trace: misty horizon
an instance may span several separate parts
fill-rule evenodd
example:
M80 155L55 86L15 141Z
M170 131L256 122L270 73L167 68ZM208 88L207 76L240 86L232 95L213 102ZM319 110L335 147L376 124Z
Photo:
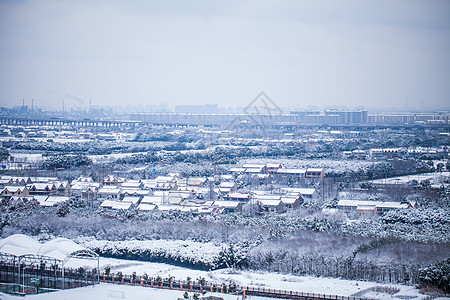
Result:
M281 107L299 108L318 107L364 107L405 109L448 108L450 89L450 1L381 1L367 2L247 1L217 2L195 1L188 4L176 2L161 3L104 1L91 2L49 1L31 1L0 1L0 51L2 88L0 92L0 106L7 107L26 105L31 106L31 98L37 107L48 109L60 109L64 105L75 109L91 105L114 107L128 105L145 107L167 102L172 106L188 104L197 105L216 103L222 107L246 106L260 91L264 91Z

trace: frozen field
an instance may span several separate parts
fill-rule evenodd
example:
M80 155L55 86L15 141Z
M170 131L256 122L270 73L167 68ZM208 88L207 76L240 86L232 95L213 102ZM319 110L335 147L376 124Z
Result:
M421 181L428 180L432 181L436 184L438 184L442 183L444 178L450 176L450 172L442 172L440 173L426 173L411 175L402 176L384 179L379 179L371 181L372 183L377 184L405 184L415 180L420 183Z
M275 273L243 271L226 269L217 270L209 272L189 269L166 264L124 260L108 258L101 258L100 263L100 269L104 270L108 265L111 269L111 273L116 273L120 271L124 274L131 274L135 271L137 275L147 274L152 277L160 276L163 278L174 276L176 280L185 280L190 277L194 280L201 276L209 282L218 283L228 282L232 280L239 286L249 286L274 289L288 290L312 293L318 293L330 295L349 296L356 294L361 297L368 297L380 299L397 299L401 298L416 299L422 299L426 297L419 293L418 289L412 286L382 284L371 282L356 281L333 278L287 275ZM400 290L393 295L376 293L370 289L376 287L394 287ZM96 262L82 261L82 265L86 267L96 267ZM79 266L81 261L69 260L66 266ZM255 299L263 299L258 297Z
M175 300L179 298L183 298L183 292L174 290L163 290L136 286L118 285L102 283L98 285L68 290L54 292L45 294L31 295L24 297L1 294L1 300L18 299L28 299L32 300L36 299L55 300L98 300L105 299L110 300L114 299L143 300ZM241 299L241 296L231 295L227 295L212 293L208 293L204 296L213 295L222 297L226 300L232 300ZM245 299L254 300L265 300L269 298L255 297L248 297ZM192 296L193 292L188 294Z

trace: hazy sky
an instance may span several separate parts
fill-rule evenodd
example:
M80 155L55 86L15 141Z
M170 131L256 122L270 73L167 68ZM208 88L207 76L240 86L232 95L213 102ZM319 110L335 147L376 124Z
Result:
M244 106L263 90L280 106L339 105L377 107L409 107L450 107L450 1L417 0L329 1L285 1L281 0L225 1L200 0L196 1L34 0L0 0L0 106L22 105L22 98L30 106L32 97L38 106L61 107L62 101L71 106L86 106L91 98L93 105L147 105L169 102L173 105L217 103L223 106Z

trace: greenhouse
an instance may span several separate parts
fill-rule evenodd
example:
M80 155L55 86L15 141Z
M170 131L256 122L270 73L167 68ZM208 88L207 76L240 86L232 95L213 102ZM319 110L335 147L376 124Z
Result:
M16 294L25 294L45 292L58 289L63 289L93 284L99 282L99 256L94 252L79 245L68 239L62 238L58 238L42 243L28 236L20 234L16 234L0 240L0 290ZM80 267L77 270L65 268L65 265L69 259L86 259L97 260L97 268L92 271L87 271Z

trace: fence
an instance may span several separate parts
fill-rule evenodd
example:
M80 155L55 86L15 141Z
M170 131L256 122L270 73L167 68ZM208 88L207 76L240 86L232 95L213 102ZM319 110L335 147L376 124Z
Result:
M197 280L189 280L183 281L170 278L153 277L122 274L120 272L116 274L110 274L104 273L100 274L100 281L107 283L139 286L155 288L176 290L201 293L208 292L214 292L240 295L244 298L248 295L285 299L320 300L330 299L349 300L361 300L367 298L330 295L273 289L254 287L247 287L239 286L233 283L225 284L220 284L208 282L203 279ZM64 269L64 280L62 276L62 270L58 269L54 266L48 266L20 265L9 262L0 261L0 282L17 285L23 290L25 294L38 293L40 289L48 289L52 290L61 289L80 287L97 283L97 276L96 271L88 272L81 268L77 269Z
M97 276L95 271L91 272L88 272L81 268L77 269L77 270L65 268L64 271L64 279L62 270L55 265L17 264L19 263L0 261L0 282L15 285L21 286L24 291L26 286L28 291L24 293L39 293L39 289L53 290L79 287L93 284L97 282Z
M341 300L369 300L369 298L338 296L340 295L329 295L314 293L308 293L293 291L274 289L270 289L254 287L245 287L232 284L216 284L208 282L202 280L198 281L190 281L172 280L168 278L163 279L158 277L156 278L145 276L116 274L114 275L104 273L100 275L100 281L106 283L130 285L163 289L177 290L189 292L199 292L197 293L209 292L226 293L231 294L240 295L244 298L249 295L260 296L284 299L320 300L330 299Z

